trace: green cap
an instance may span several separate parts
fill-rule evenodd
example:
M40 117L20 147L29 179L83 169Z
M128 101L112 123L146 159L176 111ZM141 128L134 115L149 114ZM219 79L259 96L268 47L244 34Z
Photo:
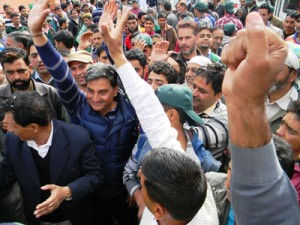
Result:
M139 40L141 38L145 40L143 41L145 41L147 45L151 46L153 45L153 41L151 37L148 35L144 33L140 33L133 39L135 40Z
M194 112L193 107L193 98L191 89L182 85L176 84L167 84L162 86L157 89L156 94L158 98L161 103L166 105L182 109L190 119L196 122L196 123L203 124L203 120Z
M206 3L199 1L197 2L193 5L194 9L196 9L201 12L206 12L208 9L208 7Z
M234 12L234 3L230 1L228 2L226 2L224 7L226 11L230 14L233 14Z
M230 23L225 24L223 28L224 32L224 34L228 36L232 36L232 35L236 30L237 32L237 29L235 25L236 24L234 24L230 22Z

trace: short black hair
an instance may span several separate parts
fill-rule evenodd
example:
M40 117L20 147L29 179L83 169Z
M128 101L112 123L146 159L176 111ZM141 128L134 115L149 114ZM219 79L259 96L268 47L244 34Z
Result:
M10 5L6 4L3 5L3 10L7 9L6 8L10 7Z
M18 13L14 12L10 14L10 19L14 19L12 18L20 16Z
M58 31L54 36L53 39L57 41L58 42L62 42L67 48L71 48L75 45L74 44L75 39L73 35L70 31L66 30L62 30Z
M149 75L152 71L155 73L159 74L164 75L169 84L173 84L177 82L177 73L173 66L170 64L166 62L157 61L153 63L149 66Z
M51 120L52 116L52 112L49 103L46 98L42 97L38 92L34 91L27 92L19 92L14 94L10 97L7 100L4 108L5 112L13 112L13 117L16 123L23 127L25 127L30 124L35 123L41 126L47 126Z
M147 21L151 21L154 25L155 23L155 22L154 18L150 15L148 15L147 17L146 15L145 22Z
M2 68L4 69L4 63L8 63L12 64L15 61L21 58L22 58L27 66L31 65L30 64L27 53L22 49L20 48L6 48L1 52L0 53L0 59Z
M140 64L144 69L147 64L147 59L145 55L142 50L138 49L133 49L125 53L126 59L129 60L138 60Z
M296 17L299 16L299 12L297 16L297 12L291 11L287 13L286 16L286 17L290 17L294 19L298 18Z
M258 10L261 9L266 9L269 15L271 12L271 8L269 4L267 3L262 3L262 4L258 6Z
M27 8L23 5L19 5L18 8L19 12L20 12L24 9L25 9Z
M138 19L140 19L145 15L147 15L147 13L143 11L142 11L138 13Z
M67 23L67 19L65 18L61 18L57 21L59 22L59 26L61 26L65 23Z
M158 15L158 19L163 18L167 19L165 18L167 18L167 14L163 12L160 12Z
M105 48L101 45L102 46L97 47L95 52L98 57L100 57L101 53L105 51Z
M63 3L60 5L62 10L66 9L68 6L66 3Z
M127 21L130 20L134 20L138 21L138 19L136 15L132 13L130 13L128 17Z
M165 148L159 148L151 150L147 153L141 165L141 171L144 176L143 188L145 188L150 199L166 208L172 217L176 220L188 222L195 216L205 201L207 189L207 182L203 171L199 163L189 157L184 153L176 150Z
M215 95L222 92L222 85L226 69L224 65L220 63L210 63L212 64L208 64L206 68L199 68L196 73L196 77L198 76L202 77L206 80L206 84L210 84L210 82Z
M103 2L99 1L96 3L96 7L99 8L103 8L104 4L103 6Z
M165 11L169 11L168 12L172 10L172 6L171 2L165 2L163 6L164 6Z

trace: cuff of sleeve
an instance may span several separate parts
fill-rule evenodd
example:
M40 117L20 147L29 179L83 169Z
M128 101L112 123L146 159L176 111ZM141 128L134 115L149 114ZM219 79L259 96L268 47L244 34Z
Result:
M121 78L123 84L125 88L125 89L129 88L135 84L137 82L141 81L141 79L137 74L133 67L132 66L129 62L126 63L116 69L117 72Z
M232 156L232 175L233 179L246 184L260 184L265 183L277 178L282 174L282 170L277 157L273 140L271 140L269 144L262 146L258 148L241 148L230 143L230 148Z
M138 185L134 186L131 190L130 193L129 193L131 197L132 197L135 191L141 187L140 185Z

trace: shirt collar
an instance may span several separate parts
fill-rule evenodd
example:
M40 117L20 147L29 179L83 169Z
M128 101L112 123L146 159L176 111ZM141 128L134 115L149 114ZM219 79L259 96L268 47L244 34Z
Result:
M37 145L37 143L33 140L28 140L27 143L28 146L36 150L41 157L45 157L47 154L49 150L49 149L51 146L53 138L53 123L51 120L51 130L48 140L44 145L39 145L41 146Z
M281 109L286 110L287 110L287 108L290 102L298 99L298 95L297 91L294 87L290 87L292 88L282 97L276 101L270 104L269 102L269 98L267 98L267 104L273 105L271 104L277 104Z

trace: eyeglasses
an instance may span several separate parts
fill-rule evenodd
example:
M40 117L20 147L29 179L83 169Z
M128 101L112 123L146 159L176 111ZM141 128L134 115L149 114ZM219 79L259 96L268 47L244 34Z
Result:
M12 76L16 71L19 75L23 75L29 70L26 69L19 69L15 70L5 70L5 74L8 76Z

